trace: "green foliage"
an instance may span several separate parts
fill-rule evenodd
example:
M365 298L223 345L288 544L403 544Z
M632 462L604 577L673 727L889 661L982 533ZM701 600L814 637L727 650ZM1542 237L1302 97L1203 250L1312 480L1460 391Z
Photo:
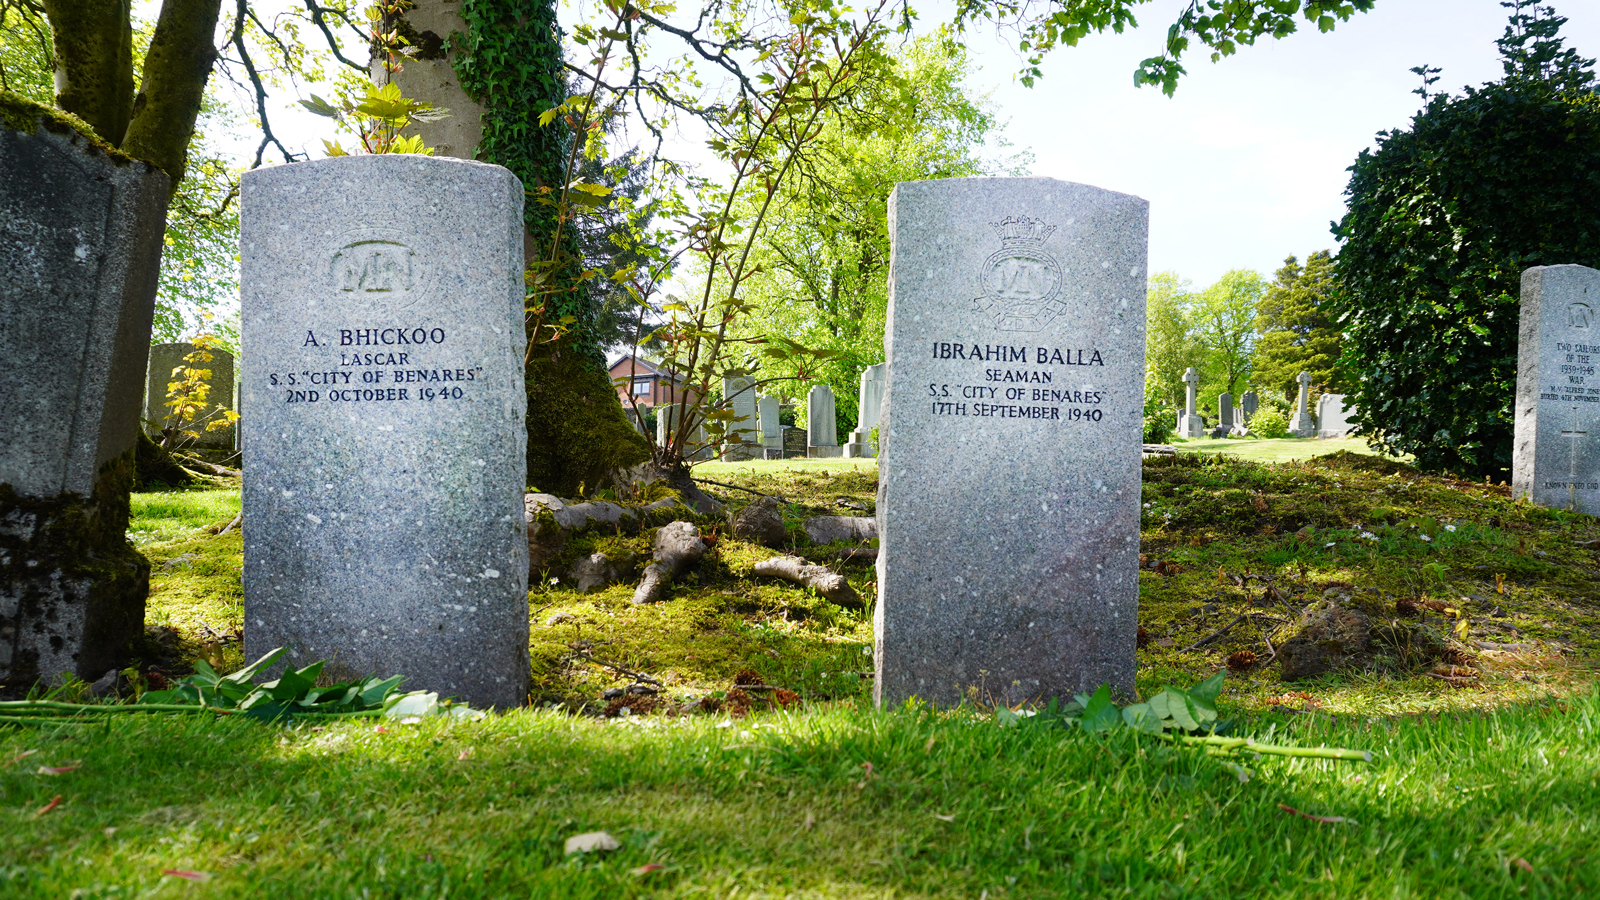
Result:
M1263 37L1282 38L1297 31L1296 12L1326 34L1355 13L1369 11L1377 0L1297 0L1194 0L1184 5L1176 21L1168 28L1162 55L1143 60L1134 75L1135 85L1155 84L1170 96L1187 70L1179 61L1193 39L1211 50L1212 63ZM1014 25L1021 33L1018 49L1028 57L1020 79L1030 87L1042 74L1039 66L1045 53L1059 46L1076 46L1083 37L1109 29L1120 34L1125 28L1138 26L1133 8L1150 0L1050 0L1040 8L1017 0L958 0L956 21L960 27L981 18Z
M842 434L856 422L860 371L883 360L889 249L886 201L897 182L994 174L1021 174L1018 161L995 162L980 157L986 141L995 140L998 122L989 103L972 95L965 81L969 66L966 50L943 28L904 46L878 70L867 72L854 100L831 111L770 204L765 227L750 252L754 270L742 290L751 308L735 325L738 334L753 340L780 334L808 347L832 352L826 359L807 354L760 359L759 376L769 392L800 399L811 384L826 383L834 389L838 430ZM737 215L752 216L769 201L764 190L755 190L740 201Z
M1191 329L1189 311L1193 298L1190 282L1173 272L1161 272L1150 276L1147 294L1146 406L1153 401L1166 408L1181 408L1185 400L1184 374L1189 367L1204 368L1204 351Z
M1143 413L1143 441L1147 443L1162 443L1169 439L1175 429L1177 412L1174 408L1167 405L1147 390Z
M337 103L331 103L315 94L299 103L313 114L336 120L341 128L357 134L363 151L369 154L387 153L432 155L433 150L424 146L420 135L402 135L401 131L412 123L437 121L450 115L448 110L436 107L430 102L403 97L397 83L390 81L381 86L365 83L361 85L359 93L347 91L340 96ZM351 155L337 142L324 141L325 152L331 157Z
M1249 430L1252 435L1268 439L1281 439L1289 436L1289 419L1282 411L1270 406L1262 406L1249 420Z
M1208 381L1237 396L1249 376L1255 321L1265 285L1260 275L1252 270L1229 270L1215 283L1194 297L1189 314L1193 333L1205 352Z
M203 334L192 339L195 349L183 357L184 364L174 368L170 375L173 380L168 382L165 406L170 411L160 423L162 434L161 448L169 451L199 440L202 431L208 432L235 426L240 414L219 404L208 404L212 373L206 366L214 360L212 352L220 347L221 340L213 334Z
M1255 326L1258 333L1252 364L1251 383L1284 399L1298 394L1298 373L1308 371L1314 390L1322 392L1338 389L1335 368L1341 352L1341 337L1327 306L1334 287L1332 254L1328 251L1317 251L1310 254L1303 269L1295 256L1289 256L1262 298Z
M1357 420L1389 451L1412 453L1423 468L1505 477L1511 463L1521 272L1531 266L1561 264L1600 266L1600 96L1592 92L1592 62L1562 48L1558 30L1564 20L1545 7L1537 16L1516 11L1500 44L1507 77L1456 96L1432 95L1407 130L1381 133L1376 151L1363 151L1351 170L1349 211L1335 231L1344 244L1334 267L1340 283L1331 305L1344 330L1344 367Z

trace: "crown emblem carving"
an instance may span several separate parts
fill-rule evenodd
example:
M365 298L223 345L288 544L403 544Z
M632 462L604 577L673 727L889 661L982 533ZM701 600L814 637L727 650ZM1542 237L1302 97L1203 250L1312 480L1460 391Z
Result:
M1031 249L1042 249L1045 242L1056 229L1056 226L1046 224L1043 220L1023 216L1021 217L1008 217L1000 222L991 224L1001 238L1002 247L1006 249L1026 248Z

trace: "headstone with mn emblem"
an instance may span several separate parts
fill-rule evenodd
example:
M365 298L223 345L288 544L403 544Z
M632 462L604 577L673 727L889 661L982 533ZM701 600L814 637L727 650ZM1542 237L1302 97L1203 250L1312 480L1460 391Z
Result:
M914 695L946 706L966 699L1009 704L1070 695L1105 684L1131 694L1134 679L1145 332L1147 202L1135 197L1048 178L984 178L901 183L888 206L893 251L887 334L888 386L880 432L880 466L876 700L890 705Z
M246 462L244 469L244 582L247 656L287 644L293 666L325 658L331 670L352 676L404 674L408 687L460 698L476 706L516 706L525 703L529 681L526 529L523 504L526 469L522 184L505 168L463 160L399 154L341 157L254 170L244 175L241 200L241 254Z
M1514 495L1540 505L1600 515L1600 381L1596 368L1600 363L1600 271L1575 264L1528 268L1522 275L1512 474Z

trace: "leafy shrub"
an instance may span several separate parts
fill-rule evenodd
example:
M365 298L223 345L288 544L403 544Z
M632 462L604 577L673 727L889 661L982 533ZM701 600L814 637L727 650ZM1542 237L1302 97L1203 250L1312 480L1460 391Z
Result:
M1593 92L1592 62L1562 48L1557 32L1564 20L1545 7L1522 6L1499 43L1506 78L1456 96L1434 93L1408 129L1380 134L1376 151L1363 151L1351 170L1348 213L1335 230L1344 245L1334 265L1340 283L1331 301L1344 329L1344 381L1351 386L1352 417L1389 452L1414 454L1420 469L1504 476L1511 463L1521 275L1528 267L1572 263L1600 267L1600 96ZM1436 70L1416 69L1425 79Z
M1265 407L1258 410L1256 414L1249 420L1249 429L1252 434L1265 438L1284 438L1289 436L1288 425L1288 419L1283 413L1272 407Z
M1144 407L1143 428L1143 441L1147 443L1162 443L1168 440L1175 429L1176 412L1153 397L1147 397Z

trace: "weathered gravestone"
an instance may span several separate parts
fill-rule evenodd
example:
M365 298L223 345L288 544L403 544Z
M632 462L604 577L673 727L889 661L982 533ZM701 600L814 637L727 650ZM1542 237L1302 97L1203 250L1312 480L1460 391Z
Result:
M777 396L760 396L757 401L758 417L763 457L769 460L783 458L783 446L782 427L780 420L781 402Z
M255 170L244 175L241 202L241 261L247 461L244 486L246 652L250 657L287 644L293 666L324 658L345 674L405 674L408 686L458 697L475 705L516 706L525 701L529 683L526 531L523 506L526 444L523 360L523 188L515 176L496 165L416 155L342 157Z
M210 362L185 362L186 358L198 349L193 343L181 342L152 345L150 349L146 378L143 416L146 432L153 440L161 441L164 426L178 427L178 423L168 421L173 409L167 405L170 384L179 379L173 372L179 367L208 370L212 375L204 380L209 389L205 412L188 427L200 436L196 443L202 446L231 449L235 442L234 427L229 425L208 431L206 426L220 416L215 409L236 410L235 385L235 361L232 354L220 347L205 350L212 358Z
M886 347L890 363L880 438L880 466L876 700L889 705L914 695L946 705L974 696L988 703L1013 703L1092 690L1102 683L1130 695L1134 686L1145 331L1147 203L1137 197L1047 178L985 178L901 183L890 198L889 223L893 249Z
M1241 414L1241 420L1239 424L1247 428L1251 419L1253 418L1259 407L1259 400L1257 394L1252 390L1244 393L1241 399L1239 410Z
M149 346L169 180L159 169L121 157L58 120L14 118L0 122L0 353L9 373L0 389L0 685L21 688L70 673L91 681L124 662L129 645L142 631L150 567L126 539L143 375Z
M1232 394L1227 391L1218 396L1218 426L1226 432L1232 430L1236 422L1236 418Z
M727 423L725 434L728 438L723 445L721 458L725 461L743 461L751 459L756 454L760 434L757 419L757 408L754 379L741 376L723 379L723 394L725 405L733 412L735 419Z
M678 421L683 412L683 407L674 402L657 406L656 437L658 446L664 447L676 439L679 432ZM708 445L703 421L696 421L694 427L684 439L681 448L684 459L700 460L709 458L712 448Z
M1308 402L1310 377L1307 372L1301 371L1296 380L1299 386L1296 415L1292 431L1297 437L1310 437L1316 435L1316 429L1311 415L1308 410Z
M831 458L841 456L841 449L837 442L836 403L831 387L823 383L812 387L808 393L807 456L815 458Z
M1600 270L1574 265L1528 268L1522 276L1512 474L1514 495L1540 505L1600 516L1600 387L1595 368L1600 362Z
M1349 411L1346 407L1346 396L1339 394L1323 394L1318 398L1317 407L1318 438L1341 438L1349 436L1355 426L1349 419Z
M1186 369L1183 379L1186 385L1185 396L1185 409L1179 416L1177 427L1179 436L1191 439L1202 438L1206 435L1204 418L1197 413L1197 392L1199 376L1194 367Z
M871 441L871 430L880 423L882 402L887 367L887 363L880 363L866 368L861 375L858 398L858 421L856 429L851 433L850 442L845 446L844 456L848 458L871 457L875 455Z

